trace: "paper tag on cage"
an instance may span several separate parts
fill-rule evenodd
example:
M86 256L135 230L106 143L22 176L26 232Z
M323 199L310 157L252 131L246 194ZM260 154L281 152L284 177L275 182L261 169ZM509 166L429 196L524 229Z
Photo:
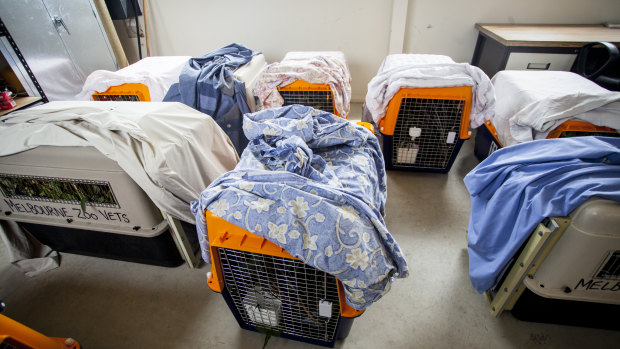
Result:
M332 302L327 301L323 300L319 300L319 316L331 318L332 310Z
M451 144L454 143L456 137L456 133L454 132L449 132L448 135L446 142L447 143Z

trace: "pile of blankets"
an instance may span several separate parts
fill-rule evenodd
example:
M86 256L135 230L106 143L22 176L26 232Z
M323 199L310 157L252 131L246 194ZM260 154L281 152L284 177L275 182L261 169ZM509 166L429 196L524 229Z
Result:
M384 220L386 193L386 175L382 156L377 139L370 131L335 115L308 107L295 105L244 115L244 130L250 142L236 168L214 181L191 206L196 220L204 260L210 262L208 239L205 223L205 209L231 223L273 242L306 264L334 275L343 283L348 304L357 309L364 309L388 291L394 277L404 278L408 275L407 265L399 246L386 228Z

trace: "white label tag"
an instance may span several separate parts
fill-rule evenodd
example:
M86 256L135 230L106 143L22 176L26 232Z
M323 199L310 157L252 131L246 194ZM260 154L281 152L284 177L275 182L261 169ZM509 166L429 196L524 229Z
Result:
M448 135L446 142L447 143L451 144L454 143L456 137L456 133L454 132L449 132Z
M331 318L332 310L332 302L321 300L319 302L319 316Z

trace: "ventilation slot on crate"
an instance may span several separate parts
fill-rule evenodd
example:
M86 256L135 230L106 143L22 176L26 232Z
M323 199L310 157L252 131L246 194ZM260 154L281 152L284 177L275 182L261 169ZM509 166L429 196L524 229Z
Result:
M120 208L109 182L78 179L60 178L36 176L27 176L7 174L0 174L0 189L6 198L46 202L50 202L79 205L82 203L94 206L114 208Z
M597 273L595 278L607 279L620 280L620 251L614 251L607 259L601 268Z
M335 335L340 315L337 280L333 276L306 265L298 260L253 253L223 248L217 248L226 286L232 298L237 312L246 324L276 332L322 341L332 341Z

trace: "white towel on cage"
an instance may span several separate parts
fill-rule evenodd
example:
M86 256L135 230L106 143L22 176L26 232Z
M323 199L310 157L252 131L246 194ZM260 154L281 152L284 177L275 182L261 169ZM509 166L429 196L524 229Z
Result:
M346 63L344 53L337 51L309 51L305 52L288 52L281 62L275 62L267 66L260 76L254 89L254 94L258 99L258 109L280 107L284 105L284 100L278 91L278 86L285 86L299 80L314 84L322 84L329 85L333 94L335 110L343 117L348 116L350 110L351 90L350 83L351 79L349 70Z
M96 92L102 93L112 86L118 86L127 83L140 83L148 86L151 101L156 102L161 102L172 84L178 82L181 71L186 62L192 57L189 56L160 56L156 57L148 57L115 72L104 70L97 70L91 73L87 78L81 92L75 96L75 100L83 100L87 101L92 100L92 95Z
M492 116L494 112L495 96L493 87L487 75L480 69L465 63L456 63L449 57L441 55L413 54L394 54L386 57L382 63L377 74L369 83L365 102L366 108L371 115L374 122L378 124L385 115L388 104L394 95L402 88L432 88L443 87L472 86L472 106L470 116L470 128L477 128Z
M499 71L492 80L497 98L496 112L492 122L498 132L499 141L505 146L546 138L549 132L567 120L577 120L589 122L595 125L609 127L620 131L620 92L609 91L599 86L593 82L575 73L559 71Z

